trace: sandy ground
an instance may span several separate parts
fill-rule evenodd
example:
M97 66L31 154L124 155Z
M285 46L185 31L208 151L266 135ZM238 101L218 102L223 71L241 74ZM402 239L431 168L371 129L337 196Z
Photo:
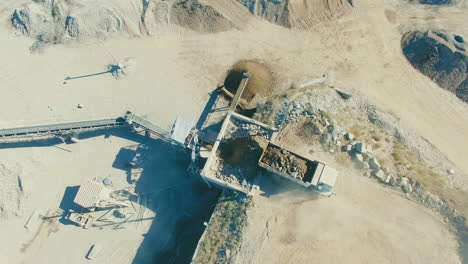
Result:
M461 263L456 252L457 243L453 235L445 229L441 218L424 208L409 201L400 194L376 184L369 179L359 175L351 168L339 167L340 177L336 187L337 195L330 198L302 190L290 185L284 188L276 188L279 179L263 179L264 183L270 183L272 188L266 188L268 196L256 196L253 200L255 206L248 211L248 223L241 251L235 263L440 263ZM332 160L328 160L325 155L315 157L336 167Z
M110 227L100 230L96 228L87 230L71 225L65 225L55 217L51 223L43 222L35 225L29 230L23 227L34 210L44 216L52 216L62 203L68 204L70 197L65 197L66 188L80 185L83 179L90 178L110 177L116 186L126 187L126 176L124 171L112 167L115 158L121 147L137 144L126 139L116 138L105 139L98 137L79 144L59 147L73 152L51 147L37 147L1 150L2 163L10 165L20 162L22 169L22 179L25 184L23 202L25 208L23 215L2 220L1 230L2 236L0 240L2 259L13 261L10 263L62 263L66 262L81 263L87 261L84 257L91 244L99 243L105 246L110 259L118 263L129 263L133 258L138 247L141 243L151 221L147 221L137 228L133 225L123 230L115 231ZM99 148L99 153L93 150ZM112 258L115 253L116 259Z
M0 255L10 263L87 263L86 254L92 244L100 244L103 249L97 263L150 263L161 260L163 254L173 249L179 221L191 216L198 218L189 225L194 230L190 234L198 234L192 242L194 247L203 228L202 222L208 219L210 207L214 204L217 192L196 188L201 182L187 174L186 169L190 160L188 156L172 149L166 144L140 136L131 134L128 129L114 129L96 135L77 144L69 145L60 144L55 147L39 146L0 150L0 155L3 165L12 166L19 163L22 169L21 176L23 184L22 213L18 216L0 220L1 224ZM71 224L60 217L54 218L49 222L36 219L27 230L24 226L34 211L43 216L54 216L59 207L65 210L72 207L73 196L69 190L76 188L85 178L101 180L105 177L112 179L112 189L119 190L129 187L126 165L132 158L123 150L139 144L146 144L149 148L143 155L145 165L135 189L135 193L144 194L144 200L134 201L135 212L128 208L134 215L127 223L119 225L124 219L113 218L112 214L106 214L107 221L94 221L95 226L84 229ZM95 220L104 215L108 210L93 213Z
M9 0L1 3L0 58L0 127L27 126L37 124L116 117L129 109L168 129L178 114L196 121L209 97L208 93L220 84L227 68L239 59L257 58L272 66L279 76L279 88L286 88L293 82L300 84L319 77L326 71L330 74L332 83L340 88L362 92L384 107L398 115L406 126L413 129L443 152L461 170L456 174L468 173L467 106L450 93L441 89L414 69L405 59L400 50L400 21L409 21L404 17L388 15L387 9L398 13L394 1L362 0L352 12L336 21L319 24L308 32L289 31L281 27L251 19L242 32L236 30L214 34L197 34L169 26L154 38L132 39L115 39L102 43L72 44L50 47L42 54L31 54L29 50L32 40L14 35L6 26L10 7L19 2ZM442 223L434 216L399 196L358 177L342 173L337 189L339 195L331 199L306 200L289 215L297 220L285 218L286 223L296 222L297 229L285 229L283 233L271 234L270 242L257 255L273 260L290 260L304 261L302 254L294 254L295 250L302 248L315 253L325 251L331 254L308 255L318 260L342 249L351 255L357 263L365 262L366 255L381 263L450 263L445 260L457 261L454 240ZM84 175L123 174L112 169L111 163L119 148L130 142L115 140L112 144L107 140L95 139L90 147L83 144L70 146L72 154L56 148L1 149L0 158L5 165L24 167L23 174L36 177L24 215L3 222L0 241L2 257L12 263L26 263L48 261L52 263L84 263L83 255L93 239L105 237L109 241L116 240L111 236L90 233L81 241L82 232L69 226L60 226L57 233L42 231L25 253L21 253L22 244L34 239L34 233L27 233L22 226L34 207L46 210L59 206L64 187L79 184ZM76 77L105 71L108 64L114 62L108 50L119 60L133 56L138 64L135 73L122 80L115 80L109 73L65 81L65 77ZM119 234L131 243L122 247L128 250L121 263L135 256L138 244L142 241L142 231ZM452 23L446 22L455 31L463 32L463 23ZM271 201L259 196L258 207L271 206ZM329 217L312 218L317 210ZM278 194L276 202L280 205L285 194ZM308 220L324 228L310 228ZM367 241L361 249L354 246L361 241ZM343 256L332 260L338 263L347 259ZM257 215L271 215L262 209ZM290 200L284 198L284 205L289 207ZM76 104L84 104L84 109L78 109ZM315 241L303 236L317 236ZM307 241L299 247L296 241ZM280 244L286 251L276 250ZM56 256L57 261L51 260L49 256ZM116 245L109 248L119 251ZM64 247L67 241L73 245ZM325 228L331 232L320 232Z

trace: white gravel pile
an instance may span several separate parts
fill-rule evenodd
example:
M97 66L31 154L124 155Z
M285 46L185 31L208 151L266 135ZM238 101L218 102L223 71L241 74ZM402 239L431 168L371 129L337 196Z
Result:
M0 219L9 218L7 217L21 215L23 210L23 185L22 187L20 168L8 168L2 164L0 164L0 179L1 177L0 186Z

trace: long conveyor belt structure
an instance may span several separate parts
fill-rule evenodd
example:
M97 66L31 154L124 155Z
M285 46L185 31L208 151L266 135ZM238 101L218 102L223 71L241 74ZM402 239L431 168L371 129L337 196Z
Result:
M67 123L34 126L4 129L0 129L0 139L5 138L19 138L23 137L46 136L65 134L68 134L74 132L81 132L89 130L101 129L126 126L132 126L142 128L147 132L160 138L167 139L170 133L167 131L143 118L136 115L130 112L127 112L124 117L121 117L113 119L106 119L86 121Z
M136 115L131 112L127 112L124 117L125 122L129 125L130 125L143 128L144 130L161 138L166 139L168 138L170 133L169 132L154 124L143 118Z
M57 124L48 125L44 125L25 127L5 129L0 129L0 138L13 137L33 136L37 136L59 134L67 133L77 131L115 127L124 126L128 125L123 118L118 118L114 119L106 119L87 121Z

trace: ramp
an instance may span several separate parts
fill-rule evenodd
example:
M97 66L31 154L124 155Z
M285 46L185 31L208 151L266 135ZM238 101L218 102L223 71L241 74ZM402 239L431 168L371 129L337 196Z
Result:
M169 138L169 132L152 123L145 119L136 115L131 112L127 112L124 117L125 121L128 125L131 125L143 128L144 130L161 138L165 139Z

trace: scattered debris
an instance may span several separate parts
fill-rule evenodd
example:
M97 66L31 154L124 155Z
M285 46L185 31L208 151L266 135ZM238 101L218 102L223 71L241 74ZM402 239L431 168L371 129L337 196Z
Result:
M108 69L110 73L114 76L115 79L122 79L133 73L136 69L136 60L133 58L127 58L117 64L112 64L108 65Z
M299 88L304 88L312 86L322 85L324 84L328 81L328 77L329 77L328 73L324 73L321 78L307 82L299 86Z
M86 256L87 259L92 260L97 259L95 258L99 257L100 253L102 250L102 246L99 244L95 244L91 246Z
M24 226L26 229L30 230L34 230L38 227L40 218L38 213L35 209L31 214L26 223Z
M73 211L70 211L66 214L65 219L70 221L81 227L85 228L85 229L89 227L92 223L92 216L88 214L83 214L77 213Z
M354 146L354 150L358 152L359 153L365 153L366 151L366 145L364 143L360 142L356 143Z

